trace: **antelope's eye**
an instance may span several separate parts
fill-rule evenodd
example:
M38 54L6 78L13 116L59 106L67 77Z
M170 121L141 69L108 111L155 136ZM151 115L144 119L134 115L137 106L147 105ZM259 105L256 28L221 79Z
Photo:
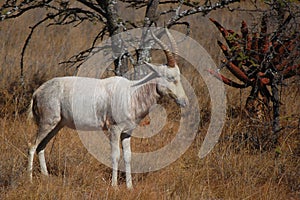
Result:
M171 76L168 76L167 79L168 82L175 82L176 80L175 81L175 77Z

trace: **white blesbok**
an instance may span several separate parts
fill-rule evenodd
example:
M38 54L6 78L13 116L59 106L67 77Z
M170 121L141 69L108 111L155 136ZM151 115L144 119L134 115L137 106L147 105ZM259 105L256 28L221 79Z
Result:
M34 92L29 110L29 116L33 117L38 127L37 133L33 140L29 145L28 171L31 181L32 177L33 162L35 151L38 155L42 175L48 175L44 154L44 150L47 144L57 133L62 127L66 126L73 129L82 130L94 130L105 129L110 131L111 158L112 160L112 185L117 187L117 179L118 165L120 157L120 150L119 143L122 142L123 155L125 164L126 178L126 184L128 188L132 188L131 168L130 165L131 158L130 137L133 130L148 113L152 105L156 104L157 98L163 95L169 95L176 100L177 104L184 107L188 104L188 99L183 88L180 78L180 71L177 65L175 56L162 41L152 34L155 41L162 47L167 59L167 65L157 65L144 63L150 68L152 72L141 80L132 81L122 77L112 77L104 79L100 79L81 77L63 77L51 79L43 84ZM167 29L166 31L175 53L179 52L175 41Z

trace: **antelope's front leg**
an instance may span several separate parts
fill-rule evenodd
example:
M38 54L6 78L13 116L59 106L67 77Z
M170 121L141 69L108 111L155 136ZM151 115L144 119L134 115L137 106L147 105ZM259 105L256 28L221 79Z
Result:
M112 168L113 169L112 174L112 186L117 186L118 167L118 165L120 157L120 146L119 148L120 138L121 132L119 131L117 127L115 127L111 129L111 136L110 140L111 148Z
M122 143L123 154L125 166L126 176L126 182L127 188L132 189L132 185L131 168L131 152L130 141L131 135L126 133L122 133L121 137Z

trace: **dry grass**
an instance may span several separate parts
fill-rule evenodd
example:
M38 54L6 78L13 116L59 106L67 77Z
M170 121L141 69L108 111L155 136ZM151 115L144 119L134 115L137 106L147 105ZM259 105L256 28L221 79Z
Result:
M26 34L20 34L29 32L28 27L41 16L41 11L36 11L18 20L1 23L0 36L8 39L0 41L0 107L0 199L154 199L287 199L300 199L300 107L299 82L288 82L289 87L284 88L282 93L281 122L284 128L281 132L279 144L274 148L264 150L257 148L257 140L259 145L264 143L264 137L268 128L261 124L254 124L248 119L243 117L242 107L248 91L234 91L228 87L228 117L220 141L209 155L202 159L197 156L209 123L210 111L209 107L210 101L207 90L199 77L194 76L195 72L192 68L186 67L182 69L184 75L191 81L199 100L201 119L199 126L199 132L189 149L178 160L167 167L159 171L133 175L134 190L128 191L125 185L124 175L120 173L119 188L115 189L110 186L111 169L97 161L86 149L82 144L76 132L69 129L63 129L48 145L46 149L46 156L50 177L46 178L40 175L37 158L34 163L34 179L31 185L27 180L26 170L27 162L27 141L35 134L35 125L27 123L25 112L33 89L51 77L72 73L61 69L58 64L75 53L87 47L92 40L91 36L98 32L98 27L94 25L83 24L71 31L68 27L51 30L44 27L39 29L35 36L36 42L30 43L25 63L26 90L18 86L19 62L19 56ZM132 139L133 150L137 152L146 152L163 146L169 142L174 136L178 127L178 110L172 102L168 107L169 122L159 135L146 139ZM217 62L220 58L219 49L216 45L215 38L218 33L206 18L198 16L191 19L192 37L198 40L213 56ZM213 17L228 27L238 27L240 23L240 18L249 19L249 15L224 11L210 13L209 17ZM57 37L56 32L68 36L63 38ZM173 134L169 132L172 126Z
M13 120L0 119L1 131L0 149L1 153L0 176L0 199L7 199L295 199L299 198L299 164L299 133L296 134L295 129L282 137L282 142L279 147L281 152L274 150L270 151L258 152L246 147L241 147L237 150L234 139L225 140L226 136L222 137L221 141L207 157L201 160L197 156L203 137L199 134L187 152L179 159L166 168L155 172L133 175L134 190L129 192L126 188L124 178L121 173L119 189L110 188L111 169L98 162L95 158L90 155L82 144L76 132L69 129L63 129L53 141L47 145L46 156L51 177L47 178L40 175L37 158L34 167L34 179L32 185L26 180L27 144L28 138L35 130L34 125L27 124L25 119L18 118ZM142 148L140 140L133 140L133 145L137 149ZM233 128L232 121L229 121L230 126L225 128L226 132ZM202 128L201 132L206 130Z
M28 182L26 173L27 157L27 142L35 133L36 127L26 121L25 114L14 117L4 117L0 119L1 134L0 145L1 158L0 169L0 199L7 199L137 199L271 199L299 199L300 191L300 150L299 123L296 118L283 119L282 123L285 128L281 133L280 142L277 147L262 151L256 148L252 139L264 134L261 127L249 124L249 119L243 117L242 112L237 108L229 113L220 141L209 155L202 159L197 156L209 123L209 112L203 108L201 112L202 120L200 124L199 132L189 149L178 160L167 167L158 171L133 175L134 190L129 192L126 188L124 174L120 174L119 183L120 185L118 189L110 187L111 169L97 161L86 149L81 143L76 131L65 128L49 143L46 149L46 158L51 176L47 178L40 175L37 158L34 163L34 179L32 184ZM169 121L164 129L159 134L147 139L132 139L132 148L134 152L145 152L152 151L167 144L174 136L178 127L178 112L174 103L163 101L162 103L166 106ZM289 90L290 96L297 95L297 90ZM206 97L199 97L200 102L207 101ZM299 101L289 103L295 107L299 104ZM203 88L195 93L208 92ZM249 138L245 140L240 137L247 134ZM293 112L290 110L286 115L292 116ZM286 102L290 98L283 98ZM296 115L298 110L293 110ZM232 104L228 105L233 108Z

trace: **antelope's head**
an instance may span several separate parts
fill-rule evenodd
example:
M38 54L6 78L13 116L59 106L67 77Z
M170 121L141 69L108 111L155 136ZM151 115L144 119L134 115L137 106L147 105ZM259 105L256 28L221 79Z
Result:
M170 51L168 47L151 32L152 36L154 39L160 46L163 50L166 56L167 60L167 64L161 65L156 65L149 63L145 62L146 65L150 68L157 73L158 79L157 86L157 90L160 94L164 95L168 95L175 99L176 103L182 107L185 107L188 103L188 99L183 88L181 81L181 74L178 66L176 60L178 52L178 49L175 41L173 37L169 32L167 28L166 30L167 34L172 46L174 50L174 54Z

